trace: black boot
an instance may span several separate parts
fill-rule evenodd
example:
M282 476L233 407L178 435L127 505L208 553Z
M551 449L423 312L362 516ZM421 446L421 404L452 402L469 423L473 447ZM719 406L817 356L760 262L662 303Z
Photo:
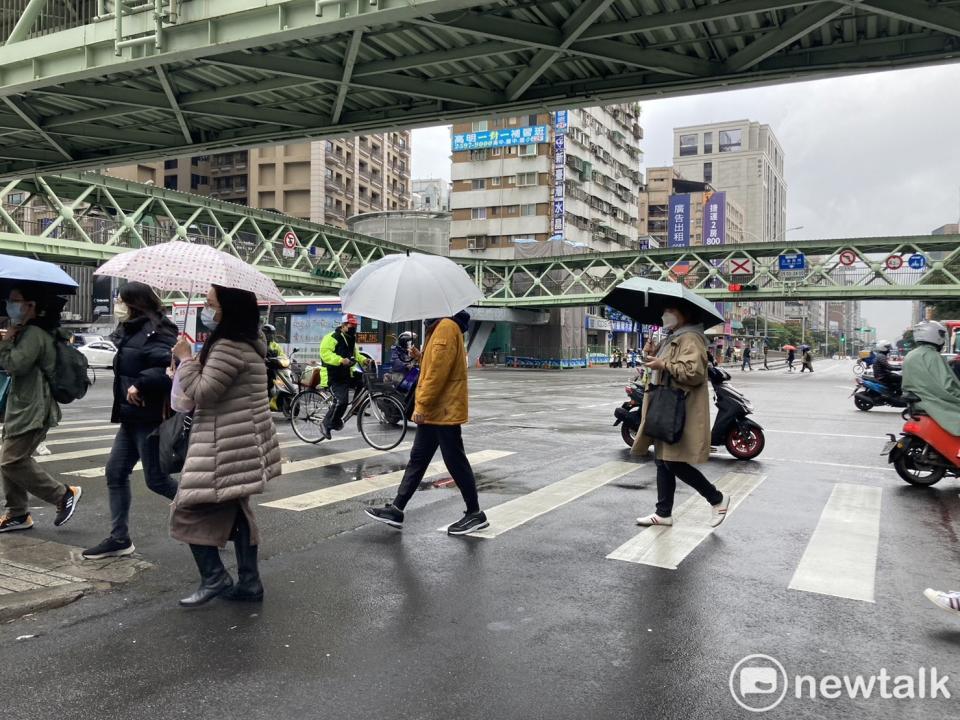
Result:
M237 560L238 583L229 589L223 594L223 599L241 602L259 602L263 600L264 591L260 578L258 568L258 546L251 544L251 530L245 515L242 511L238 512L237 523L232 534Z
M216 546L196 545L191 544L190 547L201 576L201 583L195 592L189 596L180 600L179 604L184 607L194 607L204 604L219 595L233 586L233 582L223 565L219 554L219 550Z

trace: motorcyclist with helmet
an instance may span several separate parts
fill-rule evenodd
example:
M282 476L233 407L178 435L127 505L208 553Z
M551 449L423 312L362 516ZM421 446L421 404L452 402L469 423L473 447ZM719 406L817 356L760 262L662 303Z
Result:
M265 324L261 327L267 343L267 352L265 359L267 369L268 397L271 401L271 407L274 403L274 390L277 373L281 366L281 361L288 358L281 344L276 341L276 329L274 325L270 324Z
M397 381L402 379L404 375L418 363L420 356L420 352L415 344L417 339L417 334L411 331L406 331L399 335L396 342L391 351L391 372L398 375Z
M887 386L891 392L898 394L901 392L902 380L901 374L895 371L891 365L889 357L893 347L892 343L883 339L877 343L874 349L875 357L873 365L873 373L875 380Z
M907 354L903 364L903 389L918 396L922 399L915 407L926 413L949 434L960 436L960 382L941 353L948 336L947 330L941 323L934 321L923 321L913 327L913 336L917 346ZM927 588L923 593L934 605L960 616L960 591L945 592Z

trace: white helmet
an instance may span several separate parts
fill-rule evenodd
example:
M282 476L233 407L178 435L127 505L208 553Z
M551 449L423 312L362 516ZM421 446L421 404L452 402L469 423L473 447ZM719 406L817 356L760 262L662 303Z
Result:
M945 345L947 337L947 330L941 323L934 321L922 321L914 326L913 331L914 341L918 343L927 343L935 346L941 348Z
M882 340L876 343L875 352L880 353L886 354L891 352L893 348L891 341Z

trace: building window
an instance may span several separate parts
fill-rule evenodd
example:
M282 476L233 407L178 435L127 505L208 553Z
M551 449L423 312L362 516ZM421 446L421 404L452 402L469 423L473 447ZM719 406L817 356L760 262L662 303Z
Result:
M11 205L20 205L23 201L23 193L9 193L6 198L6 204Z
M535 216L536 214L537 208L536 204L525 204L520 206L520 214L523 216Z
M518 148L518 155L521 157L526 157L537 156L537 144L529 144L527 145L523 145Z
M487 149L475 149L469 151L471 161L483 161L487 159Z
M703 136L703 154L711 154L713 151L713 132L706 132Z
M166 175L164 179L164 187L167 189L177 190L178 188L177 175Z
M491 155L494 157L500 157L501 155L501 148L497 147L499 148L492 148L491 151Z
M537 185L537 173L533 172L529 172L527 173L520 173L516 175L516 186L532 186Z
M501 177L494 177L489 179L491 187L496 187L500 186L501 181Z
M178 167L178 159L172 159L170 160L164 160L164 170L177 169Z
M209 184L209 180L208 176L201 175L195 174L191 174L191 189L197 189L201 186Z
M483 132L488 130L488 120L482 120L480 121L476 121L472 123L472 132Z
M698 150L698 136L695 134L680 135L680 145L679 152L680 156L689 156L696 155Z
M712 162L705 162L703 166L703 176L704 182L711 183L713 182L713 171Z
M487 216L487 208L484 207L480 208L471 208L471 218L475 220L485 220Z
M721 130L719 133L719 152L739 152L742 148L742 132L739 128L732 130Z
M328 154L329 153L333 152L334 148L334 145L332 141L327 140L326 142L325 140L325 150Z
M333 197L329 195L325 195L325 208L329 208L333 207Z
M471 181L473 191L474 190L481 190L485 189L485 179L481 178L476 178Z

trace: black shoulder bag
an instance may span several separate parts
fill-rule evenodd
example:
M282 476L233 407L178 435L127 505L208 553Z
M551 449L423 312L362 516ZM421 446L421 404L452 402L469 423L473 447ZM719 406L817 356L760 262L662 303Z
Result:
M643 432L646 436L663 441L669 444L674 444L679 441L683 433L685 422L685 407L686 393L678 388L670 386L672 376L664 369L667 379L666 384L653 386L646 391L649 400L646 410L646 415Z
M165 474L175 474L181 472L185 463L193 417L193 413L185 413L179 412L170 416L159 426L157 433L159 440L159 459L161 471Z

